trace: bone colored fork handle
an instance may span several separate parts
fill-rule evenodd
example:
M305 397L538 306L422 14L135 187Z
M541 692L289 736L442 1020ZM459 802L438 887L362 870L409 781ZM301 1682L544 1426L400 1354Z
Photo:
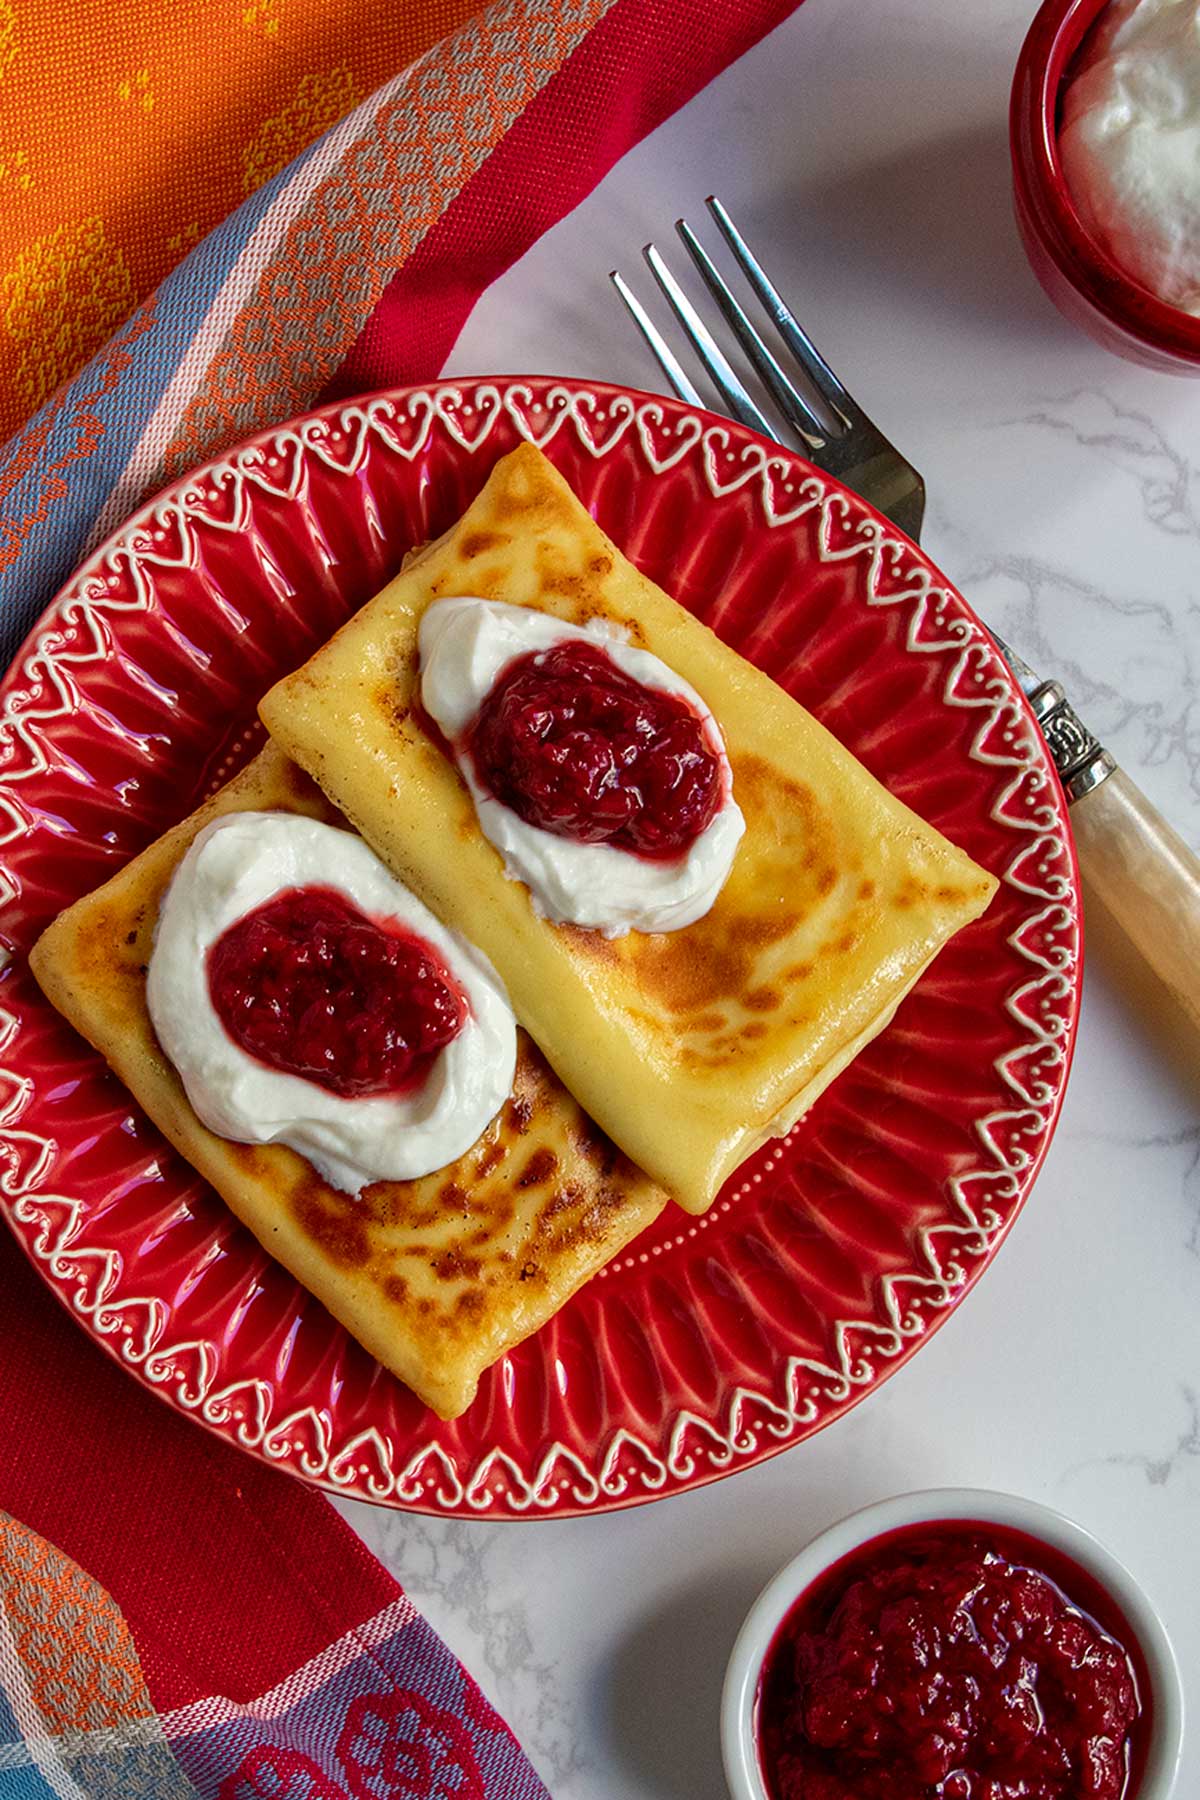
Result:
M1073 804L1070 815L1081 869L1087 884L1198 1028L1200 1024L1200 860L1122 770L1117 769Z
M1071 825L1088 898L1100 902L1195 1025L1200 1027L1200 860L1081 722L1058 681L1045 681L1029 693L1029 702L1049 747L1071 807ZM1031 677L1028 667L1008 646L1000 644L1003 653L1020 678Z

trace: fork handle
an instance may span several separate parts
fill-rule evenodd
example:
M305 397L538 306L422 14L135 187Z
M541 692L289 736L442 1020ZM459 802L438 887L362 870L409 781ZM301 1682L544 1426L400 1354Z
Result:
M1200 1028L1200 859L1119 767L1073 803L1070 815L1080 867L1092 895L1099 900L1196 1026Z

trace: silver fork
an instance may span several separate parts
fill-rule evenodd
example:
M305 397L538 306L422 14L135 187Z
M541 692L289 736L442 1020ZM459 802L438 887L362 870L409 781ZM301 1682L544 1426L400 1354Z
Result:
M1077 855L1090 887L1196 1025L1200 1027L1200 861L1075 715L1059 682L1043 680L993 632L994 640L1028 698L1071 804ZM860 494L916 542L924 518L925 490L923 479L862 410L812 343L716 195L708 197L708 210L804 386L800 389L775 355L685 219L677 220L678 233L732 334L804 456ZM783 431L763 412L653 243L643 251L657 283L728 415L779 444L787 443ZM704 409L707 404L626 280L614 269L610 277L676 395L686 403Z

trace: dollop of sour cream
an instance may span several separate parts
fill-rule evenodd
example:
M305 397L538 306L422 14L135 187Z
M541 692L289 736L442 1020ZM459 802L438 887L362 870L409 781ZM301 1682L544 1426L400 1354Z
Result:
M663 933L688 925L709 912L728 876L746 822L733 797L728 762L712 713L697 693L658 658L631 645L616 624L598 620L581 627L565 623L535 609L461 595L436 601L424 612L419 631L422 704L456 752L456 765L474 800L481 830L502 856L508 877L526 883L535 910L544 918L597 930L609 938L630 932ZM504 670L516 658L572 641L598 644L620 669L647 687L681 696L708 726L712 742L720 747L726 797L710 822L677 859L653 861L607 843L583 843L553 833L524 820L480 785L469 756L459 753L459 742Z
M1111 0L1081 50L1077 68L1064 91L1060 146L1064 175L1083 222L1094 237L1129 275L1169 304L1200 315L1200 0Z
M245 1144L284 1143L303 1155L331 1185L354 1195L374 1181L415 1179L454 1161L476 1141L511 1092L516 1056L516 1023L502 984L483 954L440 923L355 834L291 813L243 812L220 817L200 832L177 868L160 909L147 979L147 1001L153 1026L198 1116L214 1133ZM212 1003L207 972L208 951L227 928L283 891L314 885L335 889L368 917L393 919L429 944L465 993L470 1013L457 1035L442 1050L417 1093L361 1098L342 1097L302 1077L272 1069L244 1051L226 1032Z

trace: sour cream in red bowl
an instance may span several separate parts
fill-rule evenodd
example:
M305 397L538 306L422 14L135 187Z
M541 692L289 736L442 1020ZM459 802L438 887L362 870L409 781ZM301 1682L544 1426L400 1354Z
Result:
M1168 165L1181 151L1180 126L1187 126L1192 105L1200 112L1200 65L1192 71L1181 53L1170 56L1133 15L1136 0L1045 0L1031 26L1017 62L1010 105L1010 133L1016 218L1033 271L1060 310L1104 346L1132 360L1169 372L1200 374L1200 317L1163 295L1177 291L1164 279L1164 293L1154 292L1152 265L1142 261L1136 270L1119 262L1121 243L1145 235L1136 221L1100 215L1119 206L1128 183L1116 167L1106 172L1104 136L1138 146L1138 155ZM1157 191L1160 212L1185 191L1165 165L1154 180L1138 180L1142 194ZM1200 203L1200 193L1175 221L1162 219L1163 269L1167 269L1171 236L1186 233ZM1114 74L1099 67L1112 50L1109 40L1118 24L1124 31L1123 66ZM1064 158L1063 130L1069 114L1072 141ZM1165 114L1164 80L1176 98ZM1174 2L1148 9L1162 16L1174 11ZM1182 30L1176 50L1188 40ZM1177 0L1185 12L1191 0ZM1106 108L1107 125L1097 114Z
M1038 1800L1167 1800L1175 1781L1182 1743L1183 1699L1175 1657L1158 1615L1128 1572L1084 1530L1047 1508L1010 1496L970 1489L905 1495L868 1508L823 1533L766 1587L744 1624L731 1657L723 1698L722 1737L727 1778L735 1800L975 1800L992 1794Z

